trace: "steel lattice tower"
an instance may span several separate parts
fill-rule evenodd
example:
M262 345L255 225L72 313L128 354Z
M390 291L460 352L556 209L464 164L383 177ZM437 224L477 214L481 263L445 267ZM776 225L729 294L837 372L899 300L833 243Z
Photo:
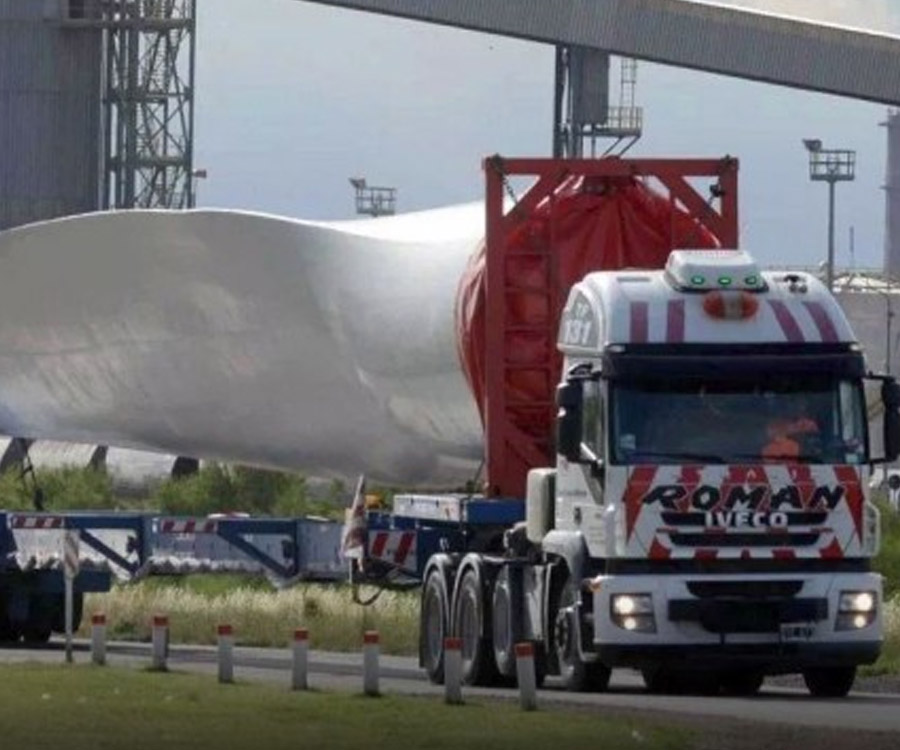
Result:
M106 151L105 155L103 204L105 208L188 208L194 206L193 158L195 41L197 0L103 0L103 25L107 30L105 95L104 102Z

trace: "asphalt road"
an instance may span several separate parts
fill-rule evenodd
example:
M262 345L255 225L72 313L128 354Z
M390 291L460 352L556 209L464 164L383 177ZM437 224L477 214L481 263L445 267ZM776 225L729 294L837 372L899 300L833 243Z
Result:
M573 694L554 688L551 679L539 695L539 703L603 708L628 713L636 711L675 716L681 719L701 717L764 724L900 733L900 694L855 692L845 699L813 699L803 690L766 684L758 696L750 698L651 695L645 692L639 674L626 670L616 670L608 693L599 694ZM310 685L320 689L353 692L362 691L361 655L313 651L310 655ZM235 675L237 679L290 684L290 655L285 649L235 648ZM384 656L380 660L380 689L387 693L442 696L443 687L429 684L413 658ZM213 647L173 646L170 653L169 666L174 669L215 674L216 651ZM114 643L109 646L109 664L138 667L150 664L150 644ZM51 663L64 661L62 645L58 642L39 650L20 648L0 650L0 662L37 661ZM464 688L464 696L516 698L515 690ZM76 643L76 662L88 662L87 643Z

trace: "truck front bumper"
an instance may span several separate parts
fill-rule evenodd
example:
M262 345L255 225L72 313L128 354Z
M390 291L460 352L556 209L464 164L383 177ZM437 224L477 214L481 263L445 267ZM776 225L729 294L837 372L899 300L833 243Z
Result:
M594 590L591 615L594 653L608 666L654 666L665 665L715 669L742 666L757 668L768 674L795 672L811 667L848 666L873 663L879 656L882 640L882 588L880 575L865 572L853 573L793 573L737 575L693 575L689 574L604 576L593 580ZM864 617L843 613L841 603L862 592L877 604ZM636 614L621 616L623 598L628 610Z
M666 667L711 670L733 668L755 669L770 674L799 672L812 667L840 667L875 663L882 647L879 640L850 643L755 643L684 645L602 645L597 648L599 660L611 667Z

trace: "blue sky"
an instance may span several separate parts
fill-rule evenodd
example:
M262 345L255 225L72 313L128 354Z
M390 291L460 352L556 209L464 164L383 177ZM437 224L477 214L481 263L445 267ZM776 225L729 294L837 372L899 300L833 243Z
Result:
M551 47L315 5L297 0L199 0L196 166L206 168L210 177L199 185L199 205L250 209L309 219L350 218L353 208L349 176L366 176L370 183L397 186L402 211L474 200L481 196L480 158L485 155L547 156L551 149L553 51ZM885 139L885 107L643 63L639 65L638 102L645 110L645 135L631 155L661 157L734 155L741 159L742 244L766 264L816 264L826 256L826 185L809 183L803 137L820 137L827 146L858 150L857 182L838 186L837 264L849 265L849 230L855 227L856 267L880 267L883 254ZM891 11L887 0L736 0L730 3L900 33L900 11Z

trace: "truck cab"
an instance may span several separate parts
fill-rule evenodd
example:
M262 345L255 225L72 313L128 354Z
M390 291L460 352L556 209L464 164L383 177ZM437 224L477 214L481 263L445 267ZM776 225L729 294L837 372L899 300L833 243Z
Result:
M563 560L580 593L570 601L572 651L582 663L640 668L649 687L662 689L686 675L714 678L732 692L754 692L765 675L801 671L812 694L843 695L852 687L857 665L875 662L882 642L882 578L869 569L879 541L879 513L867 496L871 464L898 457L897 385L887 376L868 376L863 354L839 305L818 278L803 273L763 272L744 251L672 251L664 270L593 272L572 288L561 319L558 344L563 354L565 379L558 392L557 467L531 471L527 504L527 536L549 556ZM874 392L884 401L882 436L870 437L867 397Z

